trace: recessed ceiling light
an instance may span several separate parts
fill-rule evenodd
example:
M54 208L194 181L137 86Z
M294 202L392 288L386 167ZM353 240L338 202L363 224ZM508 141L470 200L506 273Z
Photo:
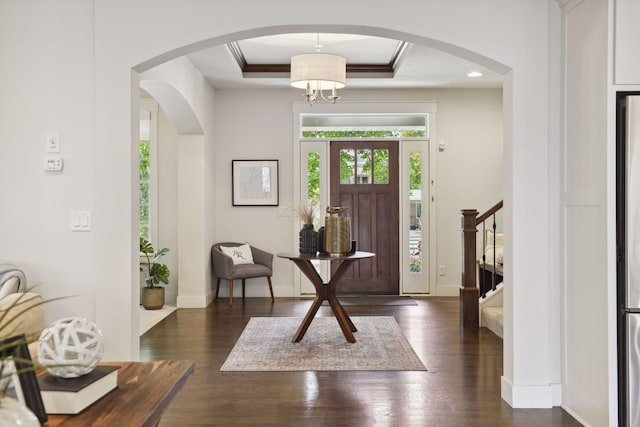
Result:
M479 77L483 75L481 72L477 71L472 71L467 74L468 77Z

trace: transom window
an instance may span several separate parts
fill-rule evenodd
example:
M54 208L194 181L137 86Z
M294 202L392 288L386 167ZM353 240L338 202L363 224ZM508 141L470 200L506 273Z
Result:
M301 138L310 138L334 139L341 138L373 138L377 139L392 138L396 139L419 138L427 138L429 133L428 115L377 115L341 115L337 116L323 115L302 115Z

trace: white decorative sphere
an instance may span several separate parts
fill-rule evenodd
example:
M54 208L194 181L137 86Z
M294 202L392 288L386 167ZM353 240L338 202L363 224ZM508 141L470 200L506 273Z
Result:
M62 318L50 324L41 333L38 346L38 356L39 362L52 375L65 378L75 378L86 374L92 371L103 356L103 336L101 331L94 323L79 317Z

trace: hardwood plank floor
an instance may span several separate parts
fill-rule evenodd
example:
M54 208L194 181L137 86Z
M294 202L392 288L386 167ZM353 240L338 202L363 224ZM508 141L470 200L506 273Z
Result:
M560 408L546 409L513 409L500 398L500 377L502 373L502 340L486 329L460 330L457 298L429 297L416 300L418 306L350 306L345 309L353 316L380 315L394 316L416 352L428 368L428 372L219 372L220 368L251 316L303 316L311 304L311 300L291 299L278 299L272 304L270 299L252 298L234 300L234 306L230 307L224 298L204 309L179 309L141 337L141 360L191 359L196 361L195 372L165 413L160 426L428 426L581 426L576 420ZM321 307L318 315L331 316L330 307Z

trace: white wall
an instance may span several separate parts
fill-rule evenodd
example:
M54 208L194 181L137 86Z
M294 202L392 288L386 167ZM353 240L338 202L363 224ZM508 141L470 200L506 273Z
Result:
M504 172L503 163L502 90L478 90L472 91L454 90L452 91L427 91L427 96L437 101L438 105L436 135L435 143L445 142L447 148L442 152L437 152L437 246L437 264L446 266L447 276L437 276L438 287L461 285L460 213L461 209L477 209L481 214L503 198L503 186ZM501 215L497 217L497 229L502 231ZM481 232L477 237L481 241ZM478 252L478 258L483 253Z
M497 89L487 90L452 90L342 91L342 102L410 101L423 100L436 101L437 107L434 144L445 140L447 149L436 154L437 228L433 231L437 238L437 264L447 266L447 276L439 276L437 285L445 293L448 286L457 296L461 274L460 229L460 209L477 207L481 212L502 199L503 160L502 155L502 91ZM225 141L216 145L216 181L218 185L216 193L216 237L218 241L247 241L273 253L291 251L294 216L282 217L277 207L231 207L231 161L235 159L278 159L280 163L280 207L293 207L293 151L293 125L292 102L298 100L300 92L289 90L217 90L216 95L216 141ZM273 282L276 296L295 296L293 285L293 270L289 261L275 258ZM248 296L267 296L268 292L264 279L255 279L255 286L246 287ZM226 282L222 282L221 295L227 295ZM436 284L432 284L432 293L437 295Z
M169 283L165 288L165 303L175 307L177 303L179 276L178 250L179 246L178 223L178 145L180 136L163 109L159 107L158 112L158 187L158 237L157 248L167 247L171 250L164 258L163 262L170 268L171 273Z
M92 6L89 2L71 0L61 9L58 2L0 2L0 50L4 59L0 71L0 156L3 164L0 170L0 260L14 263L25 270L29 285L39 285L38 290L46 299L61 296L78 295L46 306L46 321L54 321L63 315L75 314L95 321L97 304L110 302L97 299L95 289L100 277L118 266L94 257L95 236L93 232L70 232L70 210L91 210L93 230L101 228L106 213L96 210L94 202L94 103L93 82ZM47 131L59 131L64 170L58 173L45 173L42 169ZM129 317L120 338L108 337L107 345L127 347L128 332L131 322ZM112 165L111 173L117 173L121 167L120 162ZM128 304L127 297L119 294L120 303ZM113 284L108 281L103 286L113 290ZM56 31L51 31L50 22L56 22ZM35 27L25 32L25 23Z
M7 1L0 4L0 55L11 60L0 70L1 110L8 126L0 126L0 136L7 154L23 157L23 167L41 154L40 136L52 125L71 132L79 145L65 155L82 159L85 174L76 176L63 188L48 191L41 189L40 170L16 168L2 172L2 196L22 202L34 192L37 202L20 203L21 213L1 216L0 230L11 229L6 237L11 246L0 254L28 265L33 276L52 278L51 289L66 291L65 287L93 289L94 302L71 310L86 310L105 328L106 350L109 359L137 358L138 351L137 330L137 241L134 146L136 138L138 72L194 49L239 38L293 31L344 31L403 38L415 42L440 47L505 73L504 99L505 211L506 258L513 267L506 269L503 397L514 406L543 406L551 403L548 288L554 283L539 283L538 276L549 269L548 246L554 242L548 232L548 211L548 149L547 142L549 2L496 0L489 6L473 1L406 0L392 3L325 1L324 6L342 11L331 17L330 25L323 14L309 14L306 3L242 1L224 4L202 0L192 0L187 7L175 0L153 1L96 0L92 3L59 0L39 3ZM205 268L205 242L213 237L214 180L204 181L202 205L196 207L205 234L193 244L196 263ZM75 204L92 206L94 224L92 236L79 237L66 231L67 213ZM207 167L213 160L213 130L203 125L204 177L214 177ZM50 227L42 227L43 233L25 238L23 228L48 222L51 215L41 208L43 200L57 205ZM69 250L54 256L54 262L45 261L50 242ZM57 31L49 31L53 16ZM84 113L87 125L77 124ZM243 15L242 21L228 18ZM194 285L194 294L203 289ZM212 100L213 94L199 99Z
M291 90L262 90L254 91L232 90L216 90L215 119L216 160L215 175L216 188L214 193L217 219L215 229L216 242L249 242L254 246L274 253L290 251L292 239L292 216L284 217L278 215L279 207L232 207L232 185L231 174L232 160L279 159L279 202L281 207L293 206L293 125L292 102L298 94ZM293 296L292 265L289 261L274 257L273 291L280 296ZM264 278L248 279L247 296L268 296L268 289ZM226 281L222 282L220 295L228 295Z

